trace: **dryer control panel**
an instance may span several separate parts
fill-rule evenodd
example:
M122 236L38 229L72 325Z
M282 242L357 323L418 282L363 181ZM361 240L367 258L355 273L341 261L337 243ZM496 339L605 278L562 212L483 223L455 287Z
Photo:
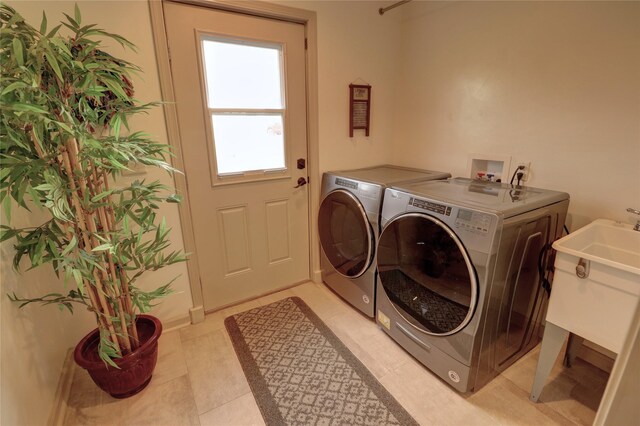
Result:
M379 200L381 195L380 193L381 189L379 185L371 184L363 182L359 182L347 179L336 177L334 181L335 185L347 188L350 191L361 199L363 198L367 198L375 200Z

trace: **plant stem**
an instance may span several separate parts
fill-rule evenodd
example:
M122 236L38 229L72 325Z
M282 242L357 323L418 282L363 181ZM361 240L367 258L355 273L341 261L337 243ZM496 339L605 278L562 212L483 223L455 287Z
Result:
M120 283L122 290L126 311L131 313L130 323L128 325L128 329L129 333L132 338L132 344L133 350L139 346L139 339L135 322L135 317L133 314L133 306L132 308L129 287L129 280L124 268L120 268ZM107 197L107 205L108 219L110 222L110 229L115 230L116 222L115 214L113 210L113 204L111 193ZM105 191L110 191L108 176L105 170L102 170L102 180Z
M123 307L118 275L115 266L112 255L109 251L106 251L107 262L114 291L115 300L120 320L120 326L122 337L122 342L129 353L132 349L131 341L127 326L127 320ZM100 207L97 209L99 222L102 228L103 235L111 241L111 237L110 233L112 229L109 224L107 219L104 207ZM91 162L93 181L88 184L94 188L91 195L95 195L103 189L97 174L95 164Z
M104 291L100 291L100 279L94 267L93 275L96 282L95 289L87 279L83 280L85 289L89 295L92 305L97 312L100 323L103 328L109 331L110 339L121 356L121 350L111 318L110 307L106 301L104 295ZM93 246L88 235L84 212L80 204L80 197L73 173L74 169L72 165L68 149L64 149L62 154L63 166L69 182L71 190L71 200L75 210L78 227L77 231L82 238L85 250L91 250Z

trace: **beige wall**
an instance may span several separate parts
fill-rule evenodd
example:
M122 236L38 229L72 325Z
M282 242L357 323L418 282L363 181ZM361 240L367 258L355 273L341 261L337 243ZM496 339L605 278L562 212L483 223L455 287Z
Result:
M469 152L506 154L532 163L532 185L564 190L572 194L571 210L575 225L583 225L587 219L602 216L628 220L622 208L640 205L640 35L640 3L560 3L414 2L381 17L377 12L380 2L277 1L281 4L317 11L318 23L320 170L360 167L390 161L465 175ZM53 308L21 312L2 297L2 424L42 424L48 415L64 353L91 325L88 319L75 326L68 315ZM139 53L123 55L146 70L136 83L137 96L144 100L159 100L160 93L146 1L114 2L80 2L85 22L96 22L108 30L125 35L139 46ZM372 85L372 130L369 139L358 132L352 140L348 136L348 84L360 78ZM153 312L165 320L186 316L191 303L186 266L177 265L146 282L182 274L173 287L180 293L167 299ZM11 248L2 244L2 293L32 286L55 287L48 269L17 277L7 267ZM73 2L12 2L25 16L39 23L42 7L47 10L50 24L73 9ZM156 135L159 141L167 142L163 113L159 108L133 125ZM173 242L179 247L182 243L177 207L169 205L162 211L173 228ZM148 176L171 184L171 178L152 172ZM43 338L35 354L29 344Z
M320 171L354 168L390 162L394 127L392 118L394 113L395 85L398 69L400 33L400 14L389 14L382 17L377 13L381 2L369 1L276 1L284 5L315 11L317 15L319 97ZM364 136L364 131L355 131L353 138L349 138L349 96L348 87L350 83L362 84L363 80L372 86L371 132L369 137Z
M89 315L80 312L72 316L52 306L45 308L30 306L20 310L5 297L5 293L15 291L21 295L36 297L50 291L62 291L49 267L45 267L17 277L11 269L12 244L2 243L2 287L0 302L2 309L2 377L1 424L44 424L48 416L66 351L95 326ZM129 60L142 67L145 73L134 79L136 96L143 101L161 100L148 7L146 1L116 2L97 1L93 2L79 2L84 22L97 24L108 31L123 35L138 46L139 53L125 52L114 42L108 42L109 52ZM179 276L172 286L177 293L164 300L152 313L165 321L188 318L188 312L192 305L186 265L178 263L157 273L150 273L139 282L142 288L163 284L175 276ZM74 2L39 2L11 1L12 5L33 25L39 27L42 11L46 10L50 29L63 17L62 11L73 16ZM132 130L144 130L154 135L161 142L167 142L164 117L161 108L156 108L147 116L142 116L132 122ZM160 213L166 217L168 225L173 228L172 238L174 249L182 248L182 238L177 207L170 204L162 207ZM144 176L136 177L151 180L159 179L167 185L173 185L172 178L165 173L151 170ZM25 215L20 222L34 224L38 221Z
M467 176L467 157L469 153L503 154L512 156L514 161L532 161L530 185L566 191L571 195L569 224L574 229L599 216L628 221L634 219L624 211L628 207L640 208L640 24L640 2L422 2L416 1L402 7L402 48L393 157L398 162L448 171L455 175Z

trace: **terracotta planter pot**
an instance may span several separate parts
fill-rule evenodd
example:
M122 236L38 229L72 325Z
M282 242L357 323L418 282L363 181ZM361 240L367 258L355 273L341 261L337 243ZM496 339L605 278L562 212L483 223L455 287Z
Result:
M158 341L162 331L162 323L156 318L149 315L138 315L136 325L141 343L140 347L133 352L113 361L121 368L119 369L108 366L98 357L99 330L95 329L81 340L76 347L74 353L74 358L77 364L87 370L96 385L115 398L126 398L136 394L145 388L149 384L157 361Z

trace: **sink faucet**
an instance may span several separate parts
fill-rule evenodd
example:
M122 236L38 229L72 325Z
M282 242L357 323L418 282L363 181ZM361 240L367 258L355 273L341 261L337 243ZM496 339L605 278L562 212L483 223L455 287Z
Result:
M638 210L631 208L627 208L627 212L632 213L638 215L640 215L640 210ZM636 231L640 231L640 219L638 219L633 229Z

